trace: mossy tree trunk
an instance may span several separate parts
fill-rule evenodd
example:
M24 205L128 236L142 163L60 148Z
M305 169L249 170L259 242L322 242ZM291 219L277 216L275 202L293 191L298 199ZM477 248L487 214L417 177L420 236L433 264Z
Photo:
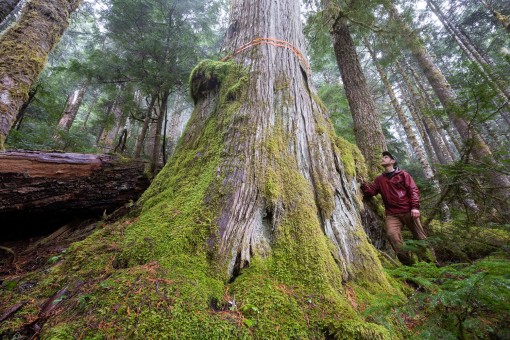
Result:
M0 150L4 149L4 143L8 133L12 127L19 110L28 97L29 90L44 67L48 55L60 38L63 32L67 27L70 14L78 7L80 0L29 0L25 6L17 23L8 29L0 38Z
M50 318L42 336L99 336L122 338L322 338L329 332L352 338L390 339L390 333L384 327L364 321L359 317L357 306L366 303L377 293L398 294L387 280L374 249L369 243L361 225L361 196L354 178L365 162L358 150L335 135L327 114L314 93L304 60L300 61L298 50L305 53L300 16L300 3L294 0L234 0L232 4L230 24L224 47L231 54L255 38L266 37L287 42L255 45L226 62L204 61L194 71L191 78L195 109L175 153L141 198L139 215L106 227L69 249L62 264L51 271L52 278L46 281L64 300L50 305L60 311Z

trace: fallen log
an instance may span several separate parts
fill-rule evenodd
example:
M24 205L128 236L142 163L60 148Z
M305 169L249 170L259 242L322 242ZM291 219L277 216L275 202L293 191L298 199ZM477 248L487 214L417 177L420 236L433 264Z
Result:
M111 155L100 155L68 153L26 151L8 151L0 153L0 220L3 227L9 227L4 223L9 220L12 227L16 227L15 223L21 218L25 219L30 216L33 223L37 224L44 221L34 221L33 217L87 215L93 213L111 212L115 209L130 201L135 201L148 186L149 182L144 172L146 163L142 161L128 160Z

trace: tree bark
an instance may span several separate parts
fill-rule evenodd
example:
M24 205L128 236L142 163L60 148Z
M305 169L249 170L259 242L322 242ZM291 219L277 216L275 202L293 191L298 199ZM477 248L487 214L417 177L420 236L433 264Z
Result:
M143 123L142 128L139 133L137 138L135 147L134 158L138 159L141 155L143 149L144 141L152 119L152 113L157 99L157 95L153 95L152 94L150 103L147 109L146 117L145 118Z
M499 12L493 7L485 0L479 0L479 1L483 6L489 10L489 11L494 17L498 23L502 25L505 30L509 33L510 33L510 19L509 15L505 15Z
M168 130L168 156L172 156L175 150L177 143L183 132L181 128L182 124L182 118L183 110L179 108L180 102L180 98L178 94L176 94L174 100L170 122Z
M357 55L355 46L351 36L346 18L337 19L330 31L336 58L340 71L345 91L353 119L355 136L357 145L368 163L369 171L373 177L381 172L380 164L381 154L387 148L382 129L372 96L370 92Z
M16 115L28 96L29 89L36 80L44 66L48 55L60 38L63 32L67 27L70 14L78 7L80 0L29 0L25 6L17 23L5 31L0 38L0 89L0 150L4 149L4 142L15 120Z
M64 110L63 114L58 124L59 129L68 132L70 129L75 119L84 97L88 86L88 85L85 81L77 90L73 91L73 93L68 96Z
M98 147L102 149L104 153L105 152L112 152L114 148L114 145L119 134L119 133L124 126L127 118L117 101L112 104L111 114L113 115L113 125L102 131L101 136L98 143Z
M84 337L106 331L116 337L185 338L196 337L198 329L202 338L324 338L325 332L338 334L347 329L354 339L369 334L375 338L391 337L382 326L363 321L349 301L349 292L398 294L383 273L381 265L361 226L361 194L354 177L363 167L359 150L335 136L328 114L315 99L306 60L299 2L292 0L234 0L224 47L230 57L228 61L203 61L191 74L191 89L196 105L188 126L174 155L139 201L140 214L104 228L66 253L61 272L47 271L52 276L42 283L67 289L66 297L50 305L57 307L41 337L56 334L64 323L68 334L78 330ZM88 296L96 302L77 305L81 296L75 282L86 282Z
M0 23L2 23L6 18L16 7L20 1L21 0L3 0L0 4Z
M137 161L123 161L108 155L93 155L69 153L18 152L0 152L0 215L3 219L7 216L37 214L53 215L58 214L72 215L74 213L101 213L106 210L110 211L132 200L136 200L147 187L149 183L144 173L145 163Z
M149 172L150 172L152 176L155 176L160 166L161 152L161 134L163 126L164 121L167 113L168 100L169 94L169 90L162 93L161 103L159 109L158 108L159 113L156 124L155 129L153 148L151 154L151 159Z

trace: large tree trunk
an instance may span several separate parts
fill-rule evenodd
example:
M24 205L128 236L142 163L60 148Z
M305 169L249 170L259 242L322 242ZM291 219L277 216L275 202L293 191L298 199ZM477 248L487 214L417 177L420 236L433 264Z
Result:
M32 231L41 225L45 225L46 219L69 219L74 216L95 214L99 215L106 211L110 212L131 200L136 200L150 183L144 173L145 162L120 160L108 155L94 155L66 153L20 152L0 152L0 217L4 235L11 233L10 228L21 228L21 221L32 221ZM14 230L19 234L20 230Z
M172 112L167 132L168 138L168 156L173 155L178 141L181 136L183 131L182 127L183 123L183 113L184 109L181 106L181 97L176 93L174 100Z
M232 13L225 45L233 60L226 62L204 61L192 73L192 90L196 103L195 110L175 154L142 198L140 215L106 227L70 250L48 283L57 288L62 299L53 298L31 323L38 325L44 321L48 310L55 310L42 337L50 337L65 329L68 335L81 336L109 334L114 337L181 338L201 337L206 338L323 338L326 332L358 338L369 336L377 338L391 337L384 327L363 321L349 302L356 300L356 294L397 293L386 279L379 261L361 226L361 196L354 177L361 164L354 161L360 154L354 147L336 138L327 114L314 98L304 58L304 38L301 32L300 2L292 0L238 0L232 2ZM253 45L239 53L241 46L261 37L276 39ZM79 304L76 294L85 286L90 303Z
M80 0L30 0L25 6L17 23L0 36L0 150L4 149L4 143L7 135L12 127L19 110L28 97L29 89L36 80L44 66L48 55L60 38L63 32L67 27L70 14L78 7Z
M386 148L386 142L383 134L382 129L372 96L370 92L357 55L356 48L352 39L347 22L347 18L341 18L336 21L330 31L336 58L340 71L344 87L353 119L356 143L367 162L369 167L369 171L373 177L381 172L380 164L381 154Z

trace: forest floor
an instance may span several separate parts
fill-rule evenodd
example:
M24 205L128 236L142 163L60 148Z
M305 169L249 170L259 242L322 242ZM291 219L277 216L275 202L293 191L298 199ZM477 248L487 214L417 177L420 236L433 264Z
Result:
M78 220L72 221L54 229L50 233L11 240L0 241L0 283L7 277L13 275L20 276L52 264L58 260L69 246L73 242L79 241L87 237L101 222L97 217L96 219Z

